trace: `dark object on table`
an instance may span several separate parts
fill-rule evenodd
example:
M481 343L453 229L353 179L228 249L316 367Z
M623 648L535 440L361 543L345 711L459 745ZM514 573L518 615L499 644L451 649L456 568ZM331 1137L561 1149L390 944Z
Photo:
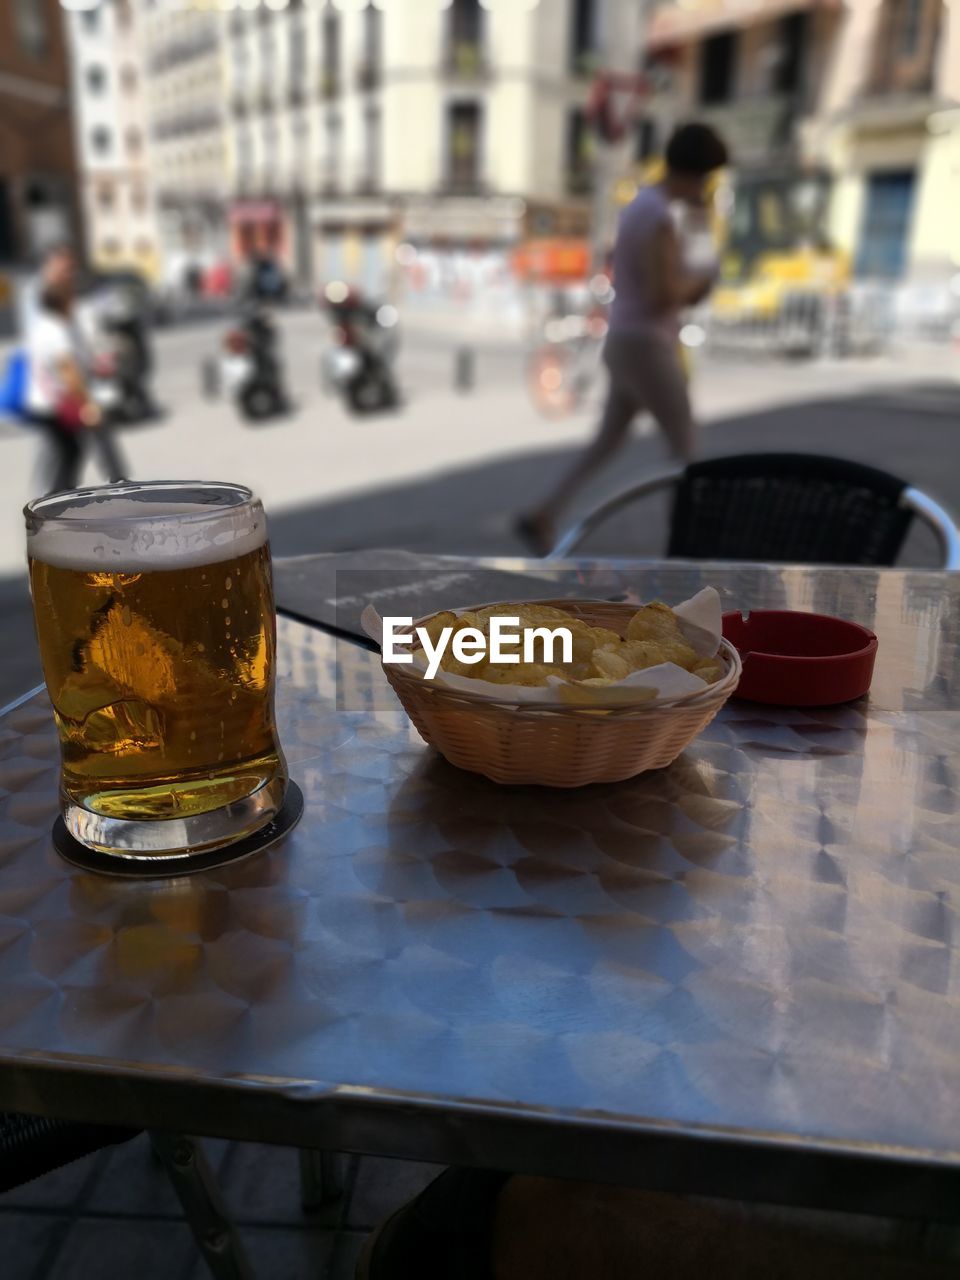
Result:
M349 552L300 556L282 559L273 566L277 605L280 611L349 638L377 652L379 648L368 636L361 623L362 611L370 603L383 615L422 617L442 609L465 607L483 601L551 598L561 594L554 579L475 565L459 560L400 550L360 550Z
M740 652L744 670L734 697L782 706L825 706L851 701L866 694L870 687L878 645L877 636L859 624L822 614L780 610L754 610L745 616L737 612L723 614L723 634Z
M881 470L843 459L809 454L771 453L734 455L709 460L670 470L614 495L564 533L547 558L560 560L577 549L586 535L620 509L649 494L670 487L676 489L667 554L674 558L864 565L894 565L915 516L930 527L940 543L943 569L960 569L960 533L950 515L928 495Z

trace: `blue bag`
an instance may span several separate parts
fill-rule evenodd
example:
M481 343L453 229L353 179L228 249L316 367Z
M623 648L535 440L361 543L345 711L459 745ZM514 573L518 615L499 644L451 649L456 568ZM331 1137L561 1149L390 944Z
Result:
M15 349L8 358L0 379L0 417L7 417L22 421L27 418L27 396L29 372L29 361L25 349Z

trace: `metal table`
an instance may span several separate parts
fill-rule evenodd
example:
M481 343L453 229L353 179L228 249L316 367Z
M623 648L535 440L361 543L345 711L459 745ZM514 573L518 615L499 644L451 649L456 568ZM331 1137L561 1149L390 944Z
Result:
M805 607L850 616L876 629L881 643L871 698L839 709L800 712L732 703L673 767L626 783L568 792L502 788L454 769L424 749L396 705L372 653L295 621L281 618L279 720L292 771L307 797L305 819L282 846L222 871L156 883L123 883L73 870L54 854L49 833L56 810L57 744L45 694L31 694L0 718L0 1107L78 1119L630 1182L656 1187L955 1219L960 1207L960 886L958 652L960 577L938 573L657 564L553 571L595 596L620 586L675 602L710 580L732 605Z

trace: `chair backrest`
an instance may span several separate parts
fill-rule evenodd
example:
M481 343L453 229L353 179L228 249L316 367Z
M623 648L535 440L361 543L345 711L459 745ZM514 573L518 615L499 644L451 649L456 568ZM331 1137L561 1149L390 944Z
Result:
M876 468L841 459L809 454L773 453L728 456L691 464L678 482L672 517L668 554L677 557L741 560L788 561L882 566L894 563L913 519L913 511L900 503L907 484Z

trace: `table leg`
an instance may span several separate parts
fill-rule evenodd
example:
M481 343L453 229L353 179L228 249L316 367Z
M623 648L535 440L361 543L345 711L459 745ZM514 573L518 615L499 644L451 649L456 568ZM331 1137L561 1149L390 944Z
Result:
M154 1150L167 1172L182 1206L198 1246L215 1280L255 1280L238 1233L230 1220L218 1186L201 1147L190 1138L157 1130L150 1130L149 1135Z
M341 1197L344 1189L343 1157L340 1153L299 1148L301 1203L304 1212L316 1211L331 1201Z

